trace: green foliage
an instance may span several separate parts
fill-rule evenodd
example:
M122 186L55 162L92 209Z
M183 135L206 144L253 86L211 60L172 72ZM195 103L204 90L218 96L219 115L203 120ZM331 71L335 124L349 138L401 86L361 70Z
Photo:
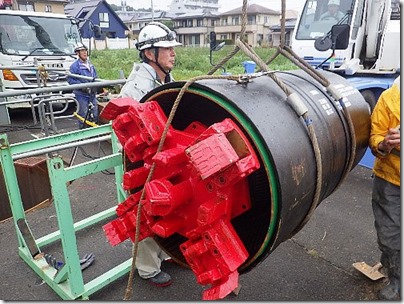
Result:
M122 70L125 76L128 77L132 69L134 62L139 62L138 51L134 49L124 49L120 50L93 50L90 56L91 60L96 67L97 73L99 78L106 79L110 80L119 79L120 75L120 71Z
M165 25L170 29L173 30L174 28L174 21L170 20L166 20L161 22Z
M235 45L234 41L231 39L220 39L218 43L223 42L225 42L225 45Z
M111 8L115 11L119 11L121 8L121 7L114 4L110 4Z
M100 51L96 50L92 51L91 59L96 68L100 78L109 80L118 79L120 69L124 72L125 77L128 77L132 69L134 62L139 62L138 51L134 49L125 49L123 50L104 50ZM177 55L176 60L176 64L173 70L173 75L176 80L186 80L196 76L206 75L212 68L209 56L210 52L209 48L197 47L177 47L176 50ZM224 65L225 71L234 74L239 74L244 73L243 62L251 59L240 50ZM280 55L268 65L271 70L289 70L296 69L296 66L283 56ZM212 64L215 65L232 52L235 46L225 46L221 51L212 52ZM263 61L267 62L275 54L275 49L271 48L261 48L253 49ZM220 74L224 70L221 68L214 74Z

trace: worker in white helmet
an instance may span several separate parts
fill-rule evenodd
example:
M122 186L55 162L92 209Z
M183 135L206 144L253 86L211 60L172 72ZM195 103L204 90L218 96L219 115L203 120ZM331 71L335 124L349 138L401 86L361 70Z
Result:
M151 22L140 31L138 41L136 46L139 51L139 56L142 62L140 63L135 63L133 69L119 95L121 97L130 97L139 100L147 93L153 89L165 83L174 81L170 73L175 63L176 54L173 48L182 44L177 42L175 32L171 31L168 27L159 22ZM171 276L160 269L162 261L170 258L158 245L153 238L149 237L139 242L136 260L136 267L141 278L147 279L156 286L167 286L171 284Z
M181 45L176 39L176 33L160 22L151 22L140 31L138 41L136 46L139 51L139 56L142 62L140 63L135 63L132 71L120 92L119 96L124 97L131 97L139 101L146 93L162 84L173 81L171 71L175 63L175 59L176 55L174 47Z
M335 21L335 23L340 20L344 17L344 13L340 11L340 0L329 0L328 3L328 10L320 16L320 20L330 20Z
M79 43L75 46L74 51L78 57L76 61L71 65L70 70L71 75L67 76L67 80L69 84L80 84L93 81L97 78L97 74L96 70L94 66L91 62L88 57L88 48L83 43ZM88 121L94 122L96 123L98 119L98 107L96 95L96 89L85 88L79 89L72 90L79 105L78 114L82 119L78 123L80 129L86 126L85 122ZM94 80L83 80L83 79L74 77L73 75L77 75L89 77Z

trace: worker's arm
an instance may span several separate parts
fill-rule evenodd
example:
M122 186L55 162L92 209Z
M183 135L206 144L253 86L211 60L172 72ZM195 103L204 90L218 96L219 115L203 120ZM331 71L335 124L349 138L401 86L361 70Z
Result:
M389 89L382 93L375 107L371 116L371 130L369 144L373 154L378 157L383 157L389 154L393 148L400 146L400 132L399 125L392 126L392 118L394 115L389 107L389 102L388 101L392 98L391 89Z
M70 67L70 73L73 74L80 75L80 67L77 61L75 61ZM75 84L79 84L83 82L83 81L78 78L70 76L68 76L67 79L67 81L70 85Z

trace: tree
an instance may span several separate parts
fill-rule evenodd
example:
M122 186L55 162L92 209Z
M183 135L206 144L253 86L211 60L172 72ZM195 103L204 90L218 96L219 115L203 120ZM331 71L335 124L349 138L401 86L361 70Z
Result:
M121 9L121 7L114 4L110 4L110 5L112 9L112 10L116 11L120 11Z
M166 25L166 26L172 30L174 27L174 22L171 20L165 20L161 22Z

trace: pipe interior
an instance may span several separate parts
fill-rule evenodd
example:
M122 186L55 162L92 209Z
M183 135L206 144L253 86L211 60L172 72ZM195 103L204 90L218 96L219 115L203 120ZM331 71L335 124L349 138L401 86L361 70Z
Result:
M241 273L251 270L255 264L264 259L269 252L268 240L267 237L271 215L271 195L267 172L262 160L261 155L257 154L261 164L260 169L248 176L248 179L252 208L237 217L232 219L232 224L247 250L250 255L244 264L240 266L239 271ZM172 122L172 126L178 130L184 130L191 122L198 121L208 126L230 117L242 129L244 134L248 137L253 146L255 146L250 136L240 122L242 113L231 113L215 100L208 95L187 91L182 98ZM178 246L188 239L178 234L172 236L167 238L157 237L157 241L167 253L180 263L186 265L186 262ZM157 93L147 100L157 100L167 117L169 116L172 106L178 94L178 90L168 90Z

